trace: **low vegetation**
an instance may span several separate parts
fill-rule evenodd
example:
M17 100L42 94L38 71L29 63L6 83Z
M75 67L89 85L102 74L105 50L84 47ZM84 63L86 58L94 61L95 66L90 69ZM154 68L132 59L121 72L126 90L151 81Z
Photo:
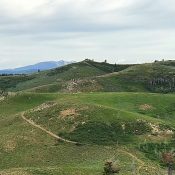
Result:
M92 175L113 174L130 175L134 174L139 175L166 175L168 166L170 172L173 171L174 161L169 161L170 155L174 155L175 115L175 108L174 79L174 61L155 62L151 64L133 65L113 65L105 62L99 63L89 60L85 61L73 64L60 68L30 75L0 76L0 83L1 94L0 99L0 163L0 174L5 175L54 175L58 174L73 175ZM9 94L6 96L2 94Z
M146 92L167 93L171 93L175 91L175 76L174 61L165 61L152 63L148 64L134 65L125 65L109 64L105 62L99 63L88 59L81 62L72 64L59 68L30 75L3 76L0 77L0 89L11 91L19 91L23 90L27 91L47 93L48 92L99 92L103 91L112 92Z

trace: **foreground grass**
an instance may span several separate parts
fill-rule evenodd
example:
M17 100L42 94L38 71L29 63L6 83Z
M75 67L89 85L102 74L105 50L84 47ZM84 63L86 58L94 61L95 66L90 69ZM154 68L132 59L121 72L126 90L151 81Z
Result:
M134 121L141 118L150 122L159 123L159 122L169 124L166 120L174 121L174 108L170 106L174 103L174 95L147 94L127 93L103 93L81 94L35 94L27 93L8 98L4 101L0 102L0 131L0 174L4 175L11 174L41 175L72 174L87 175L91 174L98 175L102 174L104 162L110 159L116 160L121 165L121 175L131 175L134 167L137 174L148 174L153 175L159 172L163 174L163 170L159 169L158 162L153 162L145 157L136 147L138 143L144 141L138 136L132 136L131 143L119 142L113 142L110 144L103 144L103 142L87 142L87 132L83 132L83 130L79 130L80 137L71 134L73 132L72 127L76 123L89 122L90 120L93 124L102 122L110 126L110 123L117 122L123 122ZM57 106L52 106L42 110L28 112L27 116L36 122L57 134L61 134L66 137L75 139L75 136L79 139L85 138L85 145L79 146L59 142L42 131L29 125L21 119L20 112L35 108L49 101L57 102ZM77 114L67 113L62 113L62 119L59 118L61 111L65 111L73 108ZM91 135L92 138L97 140L100 133L96 132ZM143 110L139 107L146 104L150 107ZM108 134L104 136L107 140L111 139ZM157 111L158 118L153 114ZM96 125L98 130L102 126ZM164 142L168 138L162 138ZM105 127L102 131L106 132Z

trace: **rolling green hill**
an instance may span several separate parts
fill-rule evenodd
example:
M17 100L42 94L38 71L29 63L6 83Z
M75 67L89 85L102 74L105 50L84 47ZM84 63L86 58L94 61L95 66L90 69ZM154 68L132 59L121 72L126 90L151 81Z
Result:
M164 61L147 64L133 65L123 65L109 64L104 62L100 63L89 60L84 61L59 68L29 75L6 75L0 76L0 111L0 175L102 175L105 162L112 161L119 166L121 175L166 175L166 166L162 160L162 153L174 150L175 138L175 61Z
M102 86L104 91L135 91L139 92L140 91L145 92L143 91L156 92L161 92L165 93L170 92L174 92L175 90L175 70L174 61L169 61L165 62L158 62L150 64L135 65L117 73L113 73L102 76L98 78L98 83Z
M140 175L144 175L148 174L153 175L159 173L164 175L164 167L160 167L161 163L161 157L156 154L157 158L155 161L151 156L152 152L145 153L145 148L143 144L158 144L167 143L167 150L172 148L171 144L173 141L175 114L174 102L175 96L171 94L164 95L160 94L136 93L99 93L59 94L51 93L49 94L21 93L10 97L0 102L0 122L1 132L0 145L0 173L3 175L10 174L19 175L17 174L36 175L76 174L85 175L102 175L105 160L115 160L120 164L121 170L120 174L127 175L131 175L134 170ZM78 142L79 144L68 143L58 140L41 129L31 124L39 126L56 135L68 140ZM23 111L25 111L24 115L27 120L32 121L29 123L22 118Z
M85 60L81 62L75 63L59 68L43 72L36 74L29 75L1 76L0 79L0 89L10 91L21 91L44 92L44 93L49 92L96 92L94 91L119 92L125 91L132 92L160 92L167 93L175 91L175 70L174 61L165 61L146 64L134 65L123 65L109 64L104 62L100 63L89 60Z
M83 61L78 63L74 63L70 65L67 65L63 67L47 71L44 71L36 74L28 75L24 75L4 76L0 76L0 89L10 91L18 91L30 89L32 90L48 92L69 91L71 91L69 86L72 86L74 83L74 81L84 81L81 83L85 83L87 82L90 86L95 84L96 83L92 82L89 84L89 79L98 76L114 72L118 72L131 66L133 65L116 65L105 63L104 62L100 63L89 60L85 60ZM98 89L98 84L96 87L95 85L95 90ZM86 89L90 91L91 88Z

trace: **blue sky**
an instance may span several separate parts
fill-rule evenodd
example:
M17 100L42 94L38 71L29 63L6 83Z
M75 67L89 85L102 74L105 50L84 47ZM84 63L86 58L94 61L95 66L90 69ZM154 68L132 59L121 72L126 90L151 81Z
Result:
M11 0L0 0L0 68L8 68L21 66L47 60L57 60L62 59L79 61L85 58L91 58L101 62L106 58L109 62L124 63L132 63L149 62L158 59L175 59L175 0L97 0Z

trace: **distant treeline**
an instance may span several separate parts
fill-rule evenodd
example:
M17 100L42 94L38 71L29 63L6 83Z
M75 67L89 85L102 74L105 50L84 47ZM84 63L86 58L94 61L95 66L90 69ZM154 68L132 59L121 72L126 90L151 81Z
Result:
M13 74L3 73L1 74L0 75L1 76L21 76L22 75L23 76L27 74Z
M36 77L32 75L28 76L30 75L20 74L11 74L13 75L7 74L1 74L0 77L1 77L0 80L0 90L4 91L10 88L15 88L17 84L21 83L19 82L24 82L32 79Z

